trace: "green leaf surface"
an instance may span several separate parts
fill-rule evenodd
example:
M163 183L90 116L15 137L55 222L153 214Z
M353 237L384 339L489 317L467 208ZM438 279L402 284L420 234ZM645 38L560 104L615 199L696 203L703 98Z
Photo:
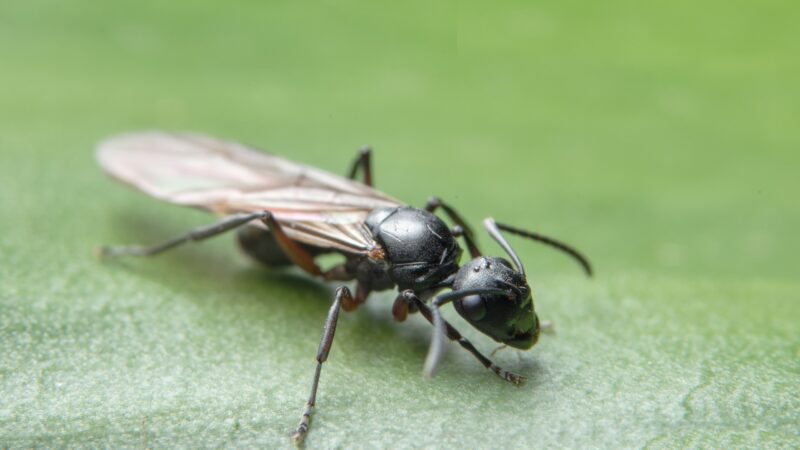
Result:
M474 224L486 216L560 237L585 251L594 261L598 275L590 281L564 256L515 237L512 242L525 262L541 318L554 321L556 330L529 352L499 351L497 362L530 378L519 390L497 379L457 346L450 344L436 379L420 377L431 329L417 314L402 324L391 319L392 292L376 294L360 311L343 315L323 378L307 448L800 448L800 282L798 275L800 107L800 8L793 1L607 2L318 2L33 1L0 3L0 448L61 447L166 448L287 448L310 387L316 349L333 289L296 271L270 271L246 259L228 236L149 259L103 263L92 257L92 248L105 243L153 243L211 221L212 217L158 202L104 178L92 158L93 145L112 133L140 129L196 130L241 140L336 173L344 173L361 144L375 146L375 178L380 189L417 206L435 193L457 206ZM484 352L496 346L448 309L444 313ZM480 232L481 243L495 255L502 251Z

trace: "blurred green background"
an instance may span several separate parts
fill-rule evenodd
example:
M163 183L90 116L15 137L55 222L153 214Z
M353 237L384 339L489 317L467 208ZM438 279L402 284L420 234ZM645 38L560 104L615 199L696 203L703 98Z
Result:
M98 243L151 243L213 220L209 216L157 202L105 179L92 159L94 143L113 133L144 128L195 130L232 138L342 174L360 145L374 145L377 187L416 206L435 193L459 207L473 223L487 216L556 236L583 249L596 264L597 278L587 281L569 259L531 242L512 240L527 267L541 317L555 322L557 331L529 352L499 352L498 362L531 378L520 390L496 379L456 346L451 345L437 377L429 382L420 377L430 329L419 316L397 325L388 313L393 294L376 294L365 308L343 317L323 379L308 448L640 448L800 447L800 282L797 277L800 122L800 7L792 1L544 2L206 2L35 0L0 4L0 447L289 447L287 434L296 424L310 385L316 347L333 289L294 272L269 272L242 257L229 236L146 261L98 262L90 253ZM495 346L447 309L446 314L485 352ZM501 251L482 235L482 243L496 255Z

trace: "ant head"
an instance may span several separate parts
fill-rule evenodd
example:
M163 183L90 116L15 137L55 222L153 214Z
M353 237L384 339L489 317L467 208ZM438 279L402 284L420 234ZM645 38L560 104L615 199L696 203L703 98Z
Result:
M587 259L572 247L555 240L539 234L496 223L492 218L484 220L484 226L490 235L505 251L513 261L514 267L506 259L489 257L476 257L458 271L453 281L452 295L454 306L458 313L480 331L498 341L515 348L526 349L534 345L539 337L539 321L534 309L532 294L526 278L524 266L515 252L502 235L501 230L532 239L554 247L574 257L591 277L591 267Z
M535 313L531 293L524 272L515 270L506 259L491 257L478 257L461 267L454 280L452 288L455 294L468 291L477 292L452 301L456 311L475 328L499 342L516 348L527 349L534 345L539 335L538 319Z
M439 311L440 306L452 301L458 313L477 329L499 342L520 349L528 349L537 342L540 330L538 318L535 312L531 293L521 261L502 235L501 230L540 242L563 251L576 259L591 277L592 271L588 260L576 250L565 244L540 234L497 223L491 218L484 220L484 226L493 239L504 249L513 262L513 266L506 259L480 256L477 251L473 252L474 259L460 268L450 282L451 292L437 296L432 303L431 314L436 331L425 364L424 374L431 377L441 356L441 347L447 326ZM484 362L489 368L490 360Z

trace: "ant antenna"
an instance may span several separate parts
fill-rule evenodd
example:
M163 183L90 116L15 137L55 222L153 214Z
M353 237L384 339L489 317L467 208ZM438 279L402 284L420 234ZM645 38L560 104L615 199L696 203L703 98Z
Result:
M500 242L501 237L498 229L505 231L540 242L562 251L575 259L582 267L590 278L593 274L592 268L588 259L577 250L570 246L555 239L545 236L541 234L519 229L505 224L495 222L491 218L484 221L485 226L494 239L498 241L503 248L513 256L516 262L516 255L513 255L513 250L509 252L510 248L507 243L503 245L504 241Z
M503 249L512 259L518 270L525 276L525 272L523 264L515 252L502 235L499 229L504 227L500 224L498 224L491 218L484 219L484 226L490 235Z

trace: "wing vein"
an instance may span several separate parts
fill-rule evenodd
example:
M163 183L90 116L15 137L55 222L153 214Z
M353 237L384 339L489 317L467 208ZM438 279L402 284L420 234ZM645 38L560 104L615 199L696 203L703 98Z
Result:
M196 134L155 132L125 134L111 138L98 145L97 157L104 171L113 177L156 198L176 204L201 208L222 215L265 210L271 212L292 238L310 245L353 253L368 253L376 244L363 222L371 211L378 208L401 206L399 201L358 182L232 142Z

